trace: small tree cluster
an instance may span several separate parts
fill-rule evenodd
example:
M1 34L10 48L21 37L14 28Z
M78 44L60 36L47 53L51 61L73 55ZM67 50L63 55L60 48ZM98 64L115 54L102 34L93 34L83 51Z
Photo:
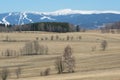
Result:
M57 58L55 63L56 69L57 69L59 74L64 73L62 72L66 72L71 73L75 71L74 68L75 70L75 59L72 55L72 48L70 46L66 46L68 47L65 47L63 56Z
M43 76L48 76L50 74L50 70L52 69L48 68L46 69L44 70L46 71L41 71L40 75Z
M116 22L114 23L110 23L102 25L100 29L101 31L101 33L112 33L112 34L116 33L120 33L120 22Z
M41 39L40 39L41 41L47 41L47 40L50 40L53 41L53 40L56 40L56 41L65 41L66 40L66 41L72 41L76 39L76 40L81 40L82 39L82 36L76 36L76 38L74 36L70 35L65 36L64 38L59 36L59 35L53 36L54 35L50 36L50 38L49 37L44 37L45 38L41 37ZM75 38L75 39L74 39Z
M102 51L105 51L107 47L107 43L108 44L106 40L103 40L101 43L101 47Z
M48 54L48 47L43 45L40 45L38 41L39 40L34 40L36 41L30 42L25 43L25 47L24 45L23 49L20 50L20 52L24 55L39 55Z
M7 49L3 52L2 51L2 56L8 56L6 57L12 56L16 56L16 51L15 50Z

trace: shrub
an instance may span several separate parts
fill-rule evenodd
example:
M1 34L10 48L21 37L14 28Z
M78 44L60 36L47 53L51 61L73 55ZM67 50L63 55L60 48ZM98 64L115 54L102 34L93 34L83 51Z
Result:
M9 75L9 70L7 68L3 68L0 75L1 75L1 79L3 80L7 80L7 79Z
M50 74L50 68L48 68L44 71L44 75L47 76Z
M104 40L101 42L101 45L102 51L105 51L108 43L106 42L108 41Z
M51 40L54 40L54 36L51 36Z
M46 69L44 70L46 71L42 71L40 72L40 76L48 76L50 74L50 70L52 69L48 68Z

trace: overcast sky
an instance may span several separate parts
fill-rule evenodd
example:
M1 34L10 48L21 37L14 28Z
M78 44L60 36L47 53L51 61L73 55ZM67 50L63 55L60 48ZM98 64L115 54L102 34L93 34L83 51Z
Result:
M58 10L62 9L66 9L81 10L109 10L120 11L120 0L0 0L0 13L11 12L31 11L44 12L49 12Z

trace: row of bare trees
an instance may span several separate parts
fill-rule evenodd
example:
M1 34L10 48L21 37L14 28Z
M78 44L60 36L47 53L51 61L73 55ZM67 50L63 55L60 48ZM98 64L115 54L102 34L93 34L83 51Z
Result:
M47 55L48 53L48 46L46 46L38 43L40 42L37 40L33 40L35 41L30 41L25 43L24 47L19 50L21 51L17 52L16 50L7 49L1 53L3 57L4 56L8 56L6 57L13 56L18 56L31 55Z
M23 48L21 49L21 53L24 55L41 55L48 54L48 47L43 45L40 45L38 40L36 40L32 42L27 42Z
M58 74L67 73L71 73L75 72L75 59L73 55L73 51L71 47L72 46L67 45L69 46L65 47L63 55L56 58L55 63L55 67L58 73ZM10 74L10 72L8 68L3 68L0 72L1 80L7 80ZM40 72L41 77L42 76L46 76L50 74L50 70L52 70L50 68L46 68L45 70ZM19 68L15 69L16 78L20 78L21 74L22 74L22 70L21 67L17 67ZM38 51L39 50L34 51L37 53Z
M100 29L102 33L114 33L112 34L116 33L120 33L120 22L114 22L116 23L112 23L104 24Z
M62 38L57 35L55 36L52 35L49 39L48 37L41 38L42 42L44 40L49 40L54 41L52 40L57 40L66 41L64 40L68 41L77 40L81 40L82 38L82 36L78 36L76 37L67 35L65 38Z

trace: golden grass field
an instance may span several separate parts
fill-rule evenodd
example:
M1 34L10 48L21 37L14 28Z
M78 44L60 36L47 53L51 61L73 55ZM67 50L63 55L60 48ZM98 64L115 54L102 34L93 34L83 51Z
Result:
M9 80L120 80L120 34L112 34L108 33L102 34L100 32L96 31L88 31L83 33L82 32L64 33L57 33L37 32L25 32L17 33L19 32L5 33L0 33L0 53L5 51L6 49L10 49L15 50L19 55L19 49L23 47L26 41L32 41L36 39L36 37L39 37L39 42L41 44L43 44L49 47L48 55L40 55L26 56L6 57L5 57L0 54L0 69L2 69L4 67L8 67L11 73L8 79ZM76 60L76 64L75 73L57 74L54 64L56 57L63 54L64 48L68 45L70 45L73 49L73 55L75 56ZM55 40L51 41L50 38L52 35L54 36L58 35L60 38L65 39L67 35L72 36L75 38L71 41L71 40L68 41L64 40ZM105 51L101 51L100 44L102 40L107 40L108 44L107 48ZM20 66L22 70L22 73L19 79L17 79L15 73L15 69L19 66ZM47 68L51 68L50 75L46 76L40 76L40 72L46 69ZM4 42L2 41L6 39L6 36L8 36L10 40L16 40L16 42ZM92 47L96 46L96 50L94 51L92 51ZM40 40L41 38L45 38L46 37L49 39L47 40ZM79 40L78 41L77 37L80 36L83 38Z

